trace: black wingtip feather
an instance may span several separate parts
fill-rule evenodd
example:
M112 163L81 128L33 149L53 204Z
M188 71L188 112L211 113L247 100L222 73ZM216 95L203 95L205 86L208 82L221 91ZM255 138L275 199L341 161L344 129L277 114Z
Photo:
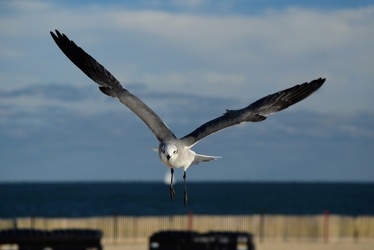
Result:
M85 52L82 48L78 46L64 34L60 32L56 29L54 34L51 30L50 34L57 45L66 56L84 73L90 78L97 83L102 86L114 88L120 88L121 86L118 80L89 54Z
M106 95L111 96L112 96L110 92L111 89L107 87L103 87L101 86L100 85L99 90Z

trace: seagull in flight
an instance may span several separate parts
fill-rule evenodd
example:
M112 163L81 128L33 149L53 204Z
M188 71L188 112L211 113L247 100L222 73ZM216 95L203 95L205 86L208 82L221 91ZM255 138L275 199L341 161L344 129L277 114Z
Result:
M187 203L186 171L192 165L215 160L221 157L198 154L191 150L193 146L206 137L225 128L245 122L259 122L265 120L267 116L284 109L306 98L320 88L325 82L324 78L316 79L310 82L306 82L264 97L258 100L244 108L236 110L228 110L221 116L205 123L190 133L181 138L177 138L161 118L141 100L124 88L116 78L98 62L65 35L56 30L54 34L52 31L50 33L55 42L62 51L81 71L98 84L101 92L118 100L136 114L150 129L159 141L159 145L157 151L161 162L171 169L170 191L170 196L173 201L175 194L173 186L173 179L174 169L179 168L183 168L184 172L183 176L184 182L184 207Z

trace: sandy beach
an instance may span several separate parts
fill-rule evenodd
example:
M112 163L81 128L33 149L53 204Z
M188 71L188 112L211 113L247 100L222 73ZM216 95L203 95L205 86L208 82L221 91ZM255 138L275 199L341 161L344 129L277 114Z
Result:
M306 243L302 242L267 242L263 243L255 243L255 249L258 250L370 250L374 249L374 242L360 242L356 243L350 242L317 243L317 242ZM103 244L104 250L148 250L149 248L148 243L139 243L135 244Z

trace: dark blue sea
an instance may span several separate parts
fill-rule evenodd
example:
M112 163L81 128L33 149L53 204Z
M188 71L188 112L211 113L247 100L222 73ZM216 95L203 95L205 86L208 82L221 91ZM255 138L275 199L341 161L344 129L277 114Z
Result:
M224 182L188 183L189 199L186 208L183 204L183 184L179 183L175 185L176 195L174 201L170 201L169 186L161 183L137 182L93 182L86 183L0 183L0 218L29 217L85 217L96 216L129 215L139 216L144 215L179 215L191 212L195 214L229 215L268 214L303 215L316 215L328 210L330 214L349 215L353 216L362 215L374 215L374 183L261 183L230 183Z

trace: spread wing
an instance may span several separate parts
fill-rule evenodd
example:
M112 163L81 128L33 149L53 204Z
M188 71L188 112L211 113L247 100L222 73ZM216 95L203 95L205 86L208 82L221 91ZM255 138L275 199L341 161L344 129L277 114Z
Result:
M58 46L67 57L90 78L95 82L100 85L99 89L106 94L117 99L135 113L151 130L159 141L176 138L172 132L157 114L153 111L143 102L124 88L116 78L92 57L79 47L64 34L60 34L60 32L56 30L56 34L49 32Z
M225 128L244 122L256 122L265 120L267 116L284 109L304 99L320 88L325 81L325 78L319 78L308 83L304 83L278 92L264 97L242 109L236 110L229 110L221 116L202 125L189 134L182 138L187 146L192 146L205 137Z

